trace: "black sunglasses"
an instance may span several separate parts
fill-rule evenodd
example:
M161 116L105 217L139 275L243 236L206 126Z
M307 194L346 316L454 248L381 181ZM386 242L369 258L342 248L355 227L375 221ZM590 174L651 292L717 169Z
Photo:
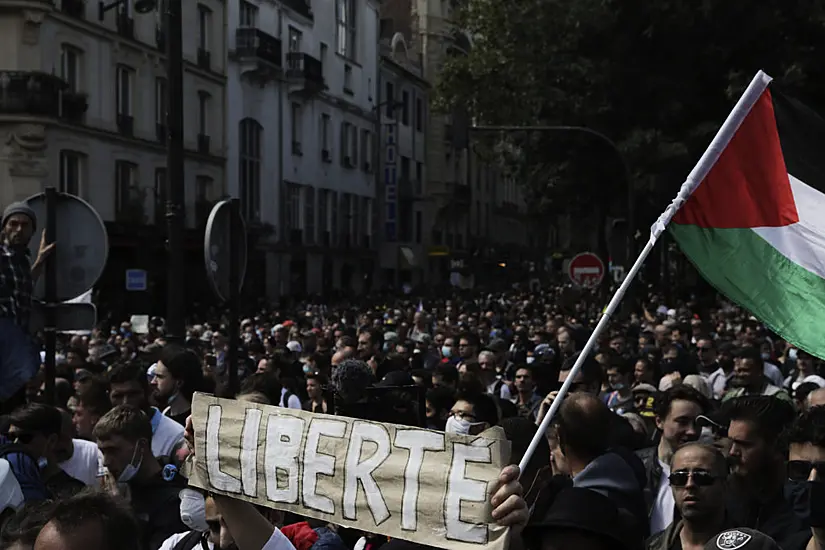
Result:
M669 479L670 485L673 487L685 487L692 476L694 484L700 487L705 487L713 485L718 478L707 471L703 470L678 470L670 474Z
M787 462L787 470L788 478L793 481L804 481L808 480L813 469L815 469L821 474L825 474L825 461L810 461L795 460Z

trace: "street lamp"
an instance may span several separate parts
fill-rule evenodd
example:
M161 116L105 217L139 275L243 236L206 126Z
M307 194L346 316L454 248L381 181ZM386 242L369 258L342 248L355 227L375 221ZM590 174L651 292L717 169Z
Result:
M167 174L166 178L167 192L166 217L167 223L167 247L168 257L166 335L167 339L182 341L185 337L185 266L183 245L185 212L185 183L183 129L183 83L182 0L165 0L162 4L166 34L167 76ZM148 14L157 8L158 0L135 0L134 8L137 13ZM99 5L99 20L103 20L106 12L129 0L114 0L108 4L101 1Z
M524 132L528 131L547 132L562 132L587 134L600 140L611 148L615 153L621 164L627 188L628 212L628 240L627 247L628 261L635 257L635 217L634 190L631 175L625 159L615 142L603 133L587 127L575 126L519 126L497 125L472 125L471 130L475 132Z

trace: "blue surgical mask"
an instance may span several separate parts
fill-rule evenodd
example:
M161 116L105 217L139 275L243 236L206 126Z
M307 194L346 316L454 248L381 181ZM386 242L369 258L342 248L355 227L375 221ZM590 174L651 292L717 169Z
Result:
M312 370L312 369L310 365L305 363L302 367L304 374L309 374Z
M452 352L452 348L449 346L442 346L441 351L442 355L447 358L451 357Z
M138 452L141 447L139 442L135 447L131 461L124 469L118 477L118 483L127 483L135 477L139 471L142 464L142 455L138 460L137 464L134 463L138 456Z
M763 360L763 361L767 361L771 358L771 354L769 353L763 353L762 352L761 357Z

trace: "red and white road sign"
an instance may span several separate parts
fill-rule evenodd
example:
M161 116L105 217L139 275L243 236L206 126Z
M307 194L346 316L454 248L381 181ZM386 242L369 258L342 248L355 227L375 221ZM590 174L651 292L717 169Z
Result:
M570 261L568 268L568 274L572 282L579 286L587 288L593 288L599 285L602 281L605 275L605 266L601 259L596 255L590 252L585 252L577 255Z

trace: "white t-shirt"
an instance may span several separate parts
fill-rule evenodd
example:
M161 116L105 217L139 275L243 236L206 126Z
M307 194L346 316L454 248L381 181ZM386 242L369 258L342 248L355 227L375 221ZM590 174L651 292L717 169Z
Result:
M57 465L65 472L65 473L88 486L99 486L98 478L102 468L102 456L96 444L90 441L78 439L72 440L74 450L71 458Z
M670 467L657 458L662 471L656 496L650 519L650 531L651 535L655 534L665 529L672 523L675 503L669 481L670 471Z
M170 418L163 415L156 409L154 409L155 413L152 419L153 435L151 445L152 451L154 456L160 458L169 457L177 445L184 440L184 427Z
M286 404L284 403L284 399L286 394L288 390L282 387L281 396L281 400L278 406L294 409L302 409L302 404L299 397L294 394L290 395Z

